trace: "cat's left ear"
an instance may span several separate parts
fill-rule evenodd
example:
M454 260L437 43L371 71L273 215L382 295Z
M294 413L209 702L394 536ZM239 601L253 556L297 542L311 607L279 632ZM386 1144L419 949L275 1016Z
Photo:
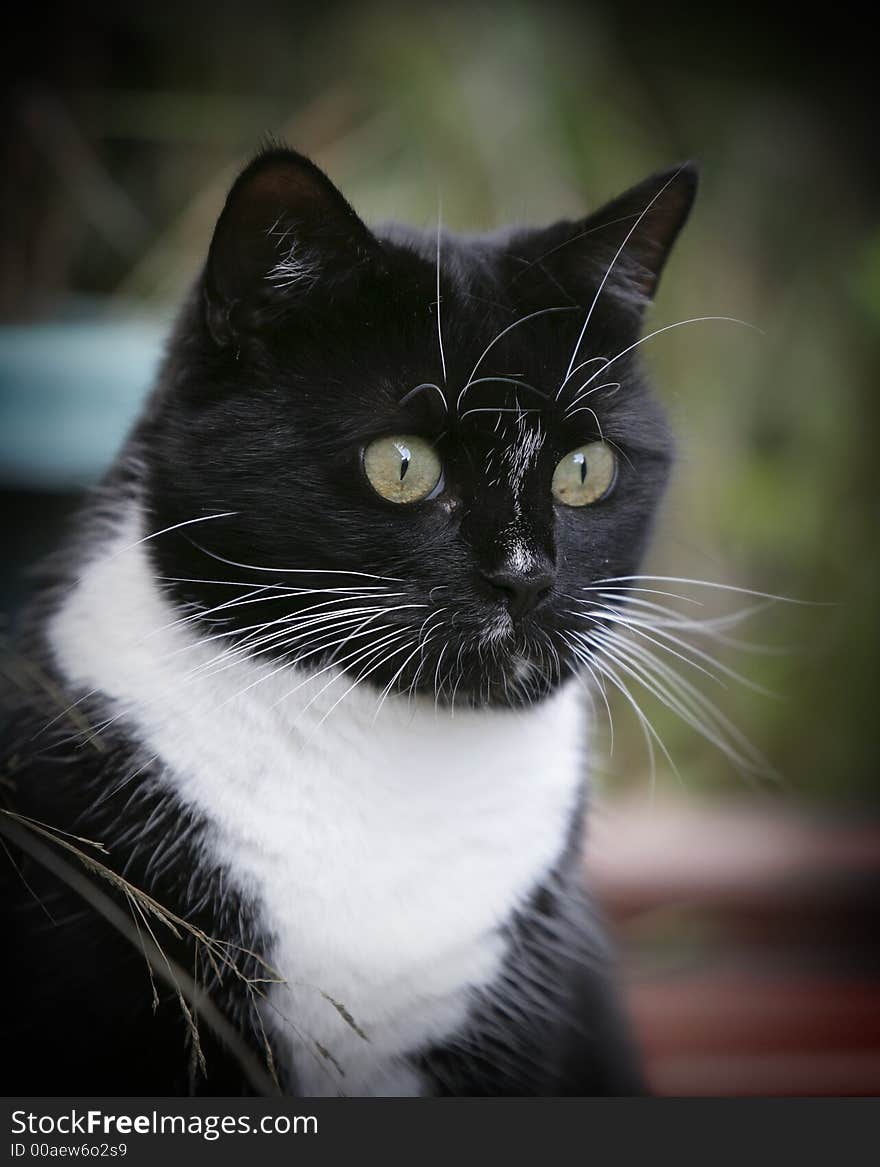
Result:
M210 247L204 281L207 324L216 341L223 346L242 334L256 332L289 311L302 310L341 298L356 284L358 276L378 256L381 246L333 184L313 162L290 149L274 148L262 152L241 174L232 187L218 221Z
M596 292L602 286L601 298L607 296L638 314L654 296L669 253L690 212L697 191L698 171L695 163L687 162L671 170L653 175L606 204L583 221L559 223L547 233L543 242L545 253L539 257L542 265L554 273L561 283L575 294Z

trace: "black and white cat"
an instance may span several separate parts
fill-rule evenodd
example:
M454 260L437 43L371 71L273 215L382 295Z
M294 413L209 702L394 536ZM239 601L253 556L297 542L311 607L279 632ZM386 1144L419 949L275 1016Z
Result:
M639 1075L608 979L605 945L582 888L582 828L591 726L582 680L590 681L592 649L582 590L636 572L671 461L671 436L636 361L642 315L696 191L691 165L648 179L584 221L465 237L390 227L370 231L311 161L278 147L261 153L232 186L202 275L180 316L155 391L119 459L54 563L25 635L23 652L42 665L46 695L19 711L6 842L16 865L4 865L3 1093L234 1094L272 1087L303 1095L622 1094L640 1091Z

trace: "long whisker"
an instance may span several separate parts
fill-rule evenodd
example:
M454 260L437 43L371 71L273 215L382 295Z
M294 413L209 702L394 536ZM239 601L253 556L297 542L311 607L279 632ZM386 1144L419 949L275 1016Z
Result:
M254 680L215 707L215 711L224 707L281 672L288 671L294 665L319 653L323 653L335 645L331 644L323 644L313 647L297 656L292 662L286 662ZM272 709L299 689L334 666L335 662L331 662L313 674L309 673L295 686L273 704ZM340 646L359 634L358 629L354 630L335 644ZM369 635L376 631L384 630L382 625L377 629L372 629L369 633L364 632L359 633ZM358 649L354 655L362 650Z
M309 675L284 694L273 704L273 708L285 701L295 692L321 675L353 658L357 658L362 650L358 648L356 652L345 657L333 660L314 674ZM386 643L399 636L407 634L408 630L393 629L393 631L373 644L373 648L382 643Z
M387 654L372 664L367 670L362 669L357 675L355 680L330 707L321 718L316 729L320 728L331 714L360 683L390 659L391 654ZM378 653L382 653L382 647L369 649L365 659L369 660Z
M429 614L423 622L418 633L418 639L421 645L422 651L422 659L418 669L415 672L411 683L407 691L407 698L409 704L411 702L417 685L426 662L424 654L424 650L427 646L428 640L428 629L432 621L438 619L449 609L446 607L442 607Z
M262 636L269 629L283 624L278 634L282 635L293 628L309 627L325 620L333 620L351 613L363 613L386 609L386 605L358 605L348 608L333 607L351 598L347 595L308 605L302 609L273 619L238 628L228 629L212 635L195 638L175 651L172 655L188 652L219 639L233 639L237 642L233 647L236 652L249 649L276 635ZM405 593L389 593L384 599L402 595ZM332 611L321 611L333 606ZM370 599L379 598L370 595Z
M201 675L215 676L238 663L237 659L227 659L231 654L222 654L188 672L177 684L166 690L147 704L151 704L165 696L175 693L190 684ZM64 741L74 741L81 738L81 747L93 741L114 724L127 716L129 711L126 704L120 711L95 725L89 726L88 732L73 735ZM322 644L307 653L303 654L294 661L287 661L270 673L257 678L257 680L222 703L224 705L265 680L302 659L314 653L325 650L328 646Z
M563 638L591 675L602 697L608 718L610 739L609 746L609 754L613 756L614 744L614 729L612 713L606 689L593 667L586 654L581 651L578 645L569 635L562 633Z
M252 661L267 652L277 652L303 640L309 640L310 651L282 664L276 672L295 664L311 654L329 647L321 641L327 636L354 623L358 628L366 627L375 620L406 608L425 606L420 604L392 606L362 607L349 609L342 613L328 613L323 617L316 617L305 624L292 624L253 641L241 651L234 649L226 656L237 654ZM324 621L323 626L319 628L315 639L316 626ZM224 671L227 666L214 671Z
M456 414L460 411L461 400L474 382L476 374L485 358L495 345L512 330L528 321L544 315L556 312L573 311L578 309L572 306L558 306L544 309L527 314L506 327L486 346L476 363L467 382L459 394L456 404Z
M377 719L387 697L398 678L415 655L424 650L425 644L417 643L415 649L410 653L385 687L380 697L373 719L374 724Z
M646 716L626 684L619 676L606 656L601 659L597 655L593 657L596 665L622 695L635 713L645 738L649 756L652 790L656 783L656 766L655 753L652 741L657 744L676 776L681 780L681 775L667 747L651 722ZM587 654L586 648L581 656L582 661Z
M608 398L617 393L621 387L621 382L605 382L588 389L586 387L586 383L580 387L575 396L566 408L563 418L566 419L571 415L571 411L589 396L604 389L612 391L607 394Z
M343 615L328 614L325 622L318 627L319 621L305 625L290 625L257 639L245 646L235 646L216 657L205 667L196 671L205 671L219 659L219 665L207 674L213 677L245 659L253 661L268 652L277 653L294 645L303 640L309 640L310 646L317 650L325 646L322 640L342 629L378 618L386 613L388 609L380 608L354 609ZM279 670L294 665L304 657L299 656L294 659L284 661Z
M763 756L732 722L694 686L669 666L658 660L654 654L606 630L602 635L601 651L610 652L608 641L615 643L614 655L621 667L684 721L719 749L741 772L770 777L778 777ZM699 711L710 719L707 723ZM713 721L717 729L712 728Z
M360 680L366 677L395 655L397 651L402 651L412 642L408 629L401 629L396 634L383 637L378 641L362 647L349 657L345 658L349 662L349 669L360 667L364 662L368 662L383 652L402 638L406 638L402 646L393 652L388 652L366 671L358 673L355 684L349 687L320 720L314 731L321 726L328 715L348 694ZM299 721L314 703L345 674L341 670L340 673L331 677L309 700L299 714ZM332 668L336 661L332 659L327 669Z
M145 536L119 549L105 559L100 561L99 565L103 566L112 562L120 556L137 547L147 542L178 529L220 518L234 516L239 512L227 511L198 517L174 524ZM81 575L76 578L71 586L75 586L85 578ZM87 570L92 570L95 565L93 564L88 566Z
M569 419L579 412L587 412L591 414L594 420L600 439L604 442L605 440L601 425L597 413L590 407L586 406L582 406L572 410L565 415L565 420Z
M137 643L141 643L168 630L195 622L205 621L211 616L219 612L250 605L268 600L277 602L278 597L274 595L267 598L264 594L270 584L257 588L241 596L236 597L209 608L201 608L197 610L151 630L145 634Z
M237 647L244 648L252 647L266 639L261 633L271 628L276 628L281 636L294 627L307 627L321 622L326 619L333 619L351 613L363 613L389 610L388 604L375 604L353 603L351 607L343 608L335 606L358 597L340 596L332 599L321 601L270 620L247 626L238 630L228 630L215 636L201 638L201 644L219 638L239 637L240 632L249 634L238 638ZM389 593L383 597L375 596L363 597L370 600L398 598L406 593ZM419 607L424 606L417 603L411 606ZM411 605L400 605L405 608Z
M390 577L362 571L320 568L281 568L260 566L231 560L213 552L192 540L193 545L205 554L218 561L228 565L256 571L274 572L282 574L340 575L367 578L388 582L402 583L406 581L398 577Z
M214 676L236 665L244 654L234 648L214 657L189 671L171 691L176 691L189 684L202 675ZM262 675L231 697L222 702L218 709L280 672L317 653L325 651L333 645L323 643L327 631L332 631L328 627L318 640L313 642L308 651L300 653L293 661L287 660L268 673ZM338 624L347 627L360 621L359 627L363 627L382 615L394 610L383 607L365 609L361 607L350 610L351 614ZM127 714L127 707L95 726L91 726L83 744L93 739ZM289 638L291 643L302 638L302 633L298 632ZM257 657L260 652L249 652L248 656ZM327 615L335 619L340 613L331 613ZM276 648L286 647L282 641Z
M582 388L589 384L614 363L649 340L661 334L690 324L702 322L730 322L741 326L764 335L763 331L755 325L742 319L725 316L702 316L678 321L650 332L609 359L606 364L589 379Z
M677 657L687 664L708 676L719 684L724 684L714 673L673 649L672 644L706 662L714 668L719 670L730 679L765 696L771 697L776 696L703 650L667 630L669 626L656 621L647 621L635 616L625 616L618 611L606 607L594 606L589 614L601 621L608 621L621 626L652 643L661 649ZM694 630L687 625L682 625L671 625L685 631ZM657 640L658 635L670 644Z
M351 585L334 589L317 589L305 587L298 587L292 584L280 583L273 584L267 583L260 586L264 590L280 590L290 594L307 593L319 591L356 591L385 590L379 585ZM247 588L251 587L254 581L206 579L194 577L155 576L159 582L176 582ZM316 569L315 574L319 574L321 569Z
M602 367L599 372L604 371L608 364L608 358L604 356L599 355L588 358L577 365L570 371L565 381L558 387L554 398L558 400L563 388L572 377L583 368L594 363L600 362ZM586 383L580 386L578 392L585 387Z
M722 681L708 669L689 659L669 646L662 643L642 630L653 625L639 625L610 612L606 609L596 608L587 616L580 613L575 613L582 619L594 619L602 629L608 630L606 621L623 627L676 656L685 663L696 669L712 680L723 685ZM702 654L714 664L719 664L706 654ZM689 650L696 651L689 645L685 645ZM686 644L679 640L676 642Z
M442 370L444 385L447 381L447 374L442 332L441 309L441 289L440 280L442 209L442 200L438 194L438 217L436 237L436 308L438 341Z
M666 694L671 696L671 691L678 693L680 701L689 706L690 712L688 722L717 746L735 763L754 773L773 774L767 761L732 721L723 714L709 698L679 673L642 645L635 645L621 637L610 634L618 644L619 650L633 660L640 660L646 669L665 681L667 685ZM699 715L699 709L718 727L719 733L713 735ZM725 739L724 734L739 744L742 754ZM677 705L674 710L682 716L681 710Z
M610 577L599 582L599 586L605 587L609 584L622 583L629 585L629 581L670 582L710 588L748 595L763 599L804 606L829 606L826 602L804 600L729 584L692 578L642 574L637 575ZM647 590L635 588L631 590Z
M664 590L649 588L642 588L629 585L613 588L613 580L605 580L592 585L584 585L580 587L581 591L591 592L595 591L604 593L603 589L607 591L613 591L619 594L621 599L625 598L632 592L660 595L690 603L700 606L704 606L704 602L693 597Z
M440 680L440 672L444 655L449 645L448 639L442 646L435 667L433 678L433 685L435 697L434 704L435 715L438 711L440 694L445 683L445 679Z
M652 619L651 626L654 630L669 628L711 638L716 643L739 650L757 653L774 653L779 650L767 645L748 642L725 635L721 630L737 626L756 615L768 610L775 601L763 601L724 615L710 618L698 619L688 616L669 606L622 593L599 591L599 595L602 599L610 601L618 611L636 608L636 615L657 613L659 618ZM593 601L578 599L577 604L589 606Z
M448 415L449 409L447 399L441 387L434 383L421 383L406 393L397 404L401 407L405 406L416 394L425 389L433 389L439 394L445 410Z

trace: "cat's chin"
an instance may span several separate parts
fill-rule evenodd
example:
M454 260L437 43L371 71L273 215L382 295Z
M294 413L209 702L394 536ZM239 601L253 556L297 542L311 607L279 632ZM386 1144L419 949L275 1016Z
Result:
M371 688L392 692L409 700L429 701L438 708L520 708L539 703L553 694L562 682L572 675L573 670L565 654L556 649L548 637L523 637L509 623L506 634L493 637L491 642L482 637L473 640L447 644L446 649L425 655L424 659L414 661L397 676L390 668L386 677L381 668L364 681Z

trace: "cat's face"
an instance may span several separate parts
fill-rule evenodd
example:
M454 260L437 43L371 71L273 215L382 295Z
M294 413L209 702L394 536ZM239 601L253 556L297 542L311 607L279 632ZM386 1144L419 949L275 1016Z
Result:
M151 544L157 575L175 598L200 607L202 630L276 665L283 659L321 670L335 664L366 685L428 695L439 702L518 702L538 699L574 669L573 639L583 631L583 588L636 571L670 463L669 431L635 364L642 312L693 197L695 179L689 167L649 180L586 221L470 239L402 231L369 232L321 173L297 155L277 150L256 160L234 187L218 225L203 282L179 327L144 434L149 468L149 509L152 529L190 523Z

